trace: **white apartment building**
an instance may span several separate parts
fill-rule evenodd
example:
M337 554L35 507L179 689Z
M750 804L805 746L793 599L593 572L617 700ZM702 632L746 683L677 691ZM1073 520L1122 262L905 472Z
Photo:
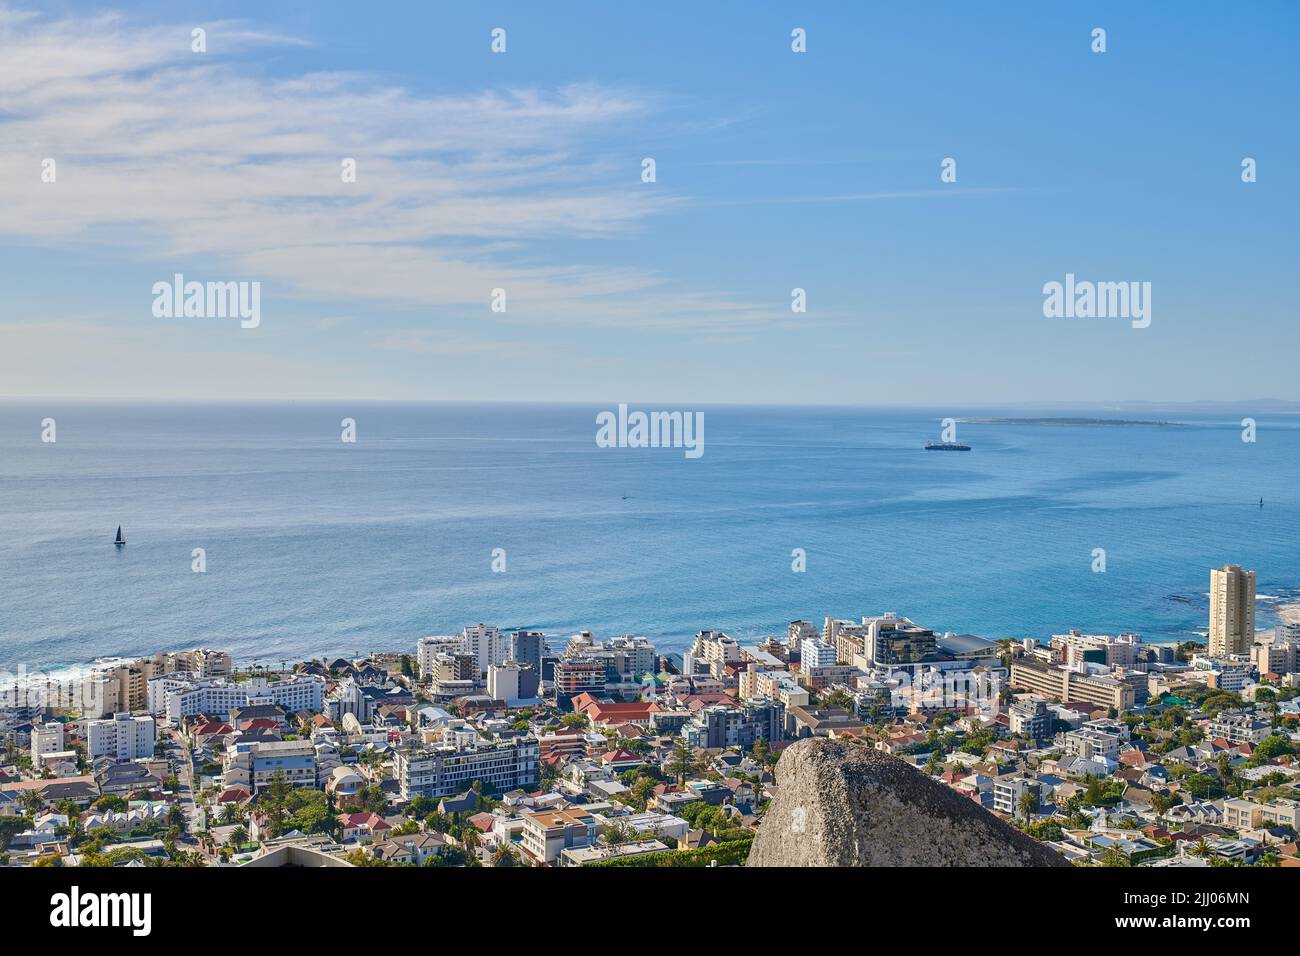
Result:
M706 630L698 632L690 651L684 655L684 674L693 674L697 663L703 663L716 677L726 664L739 662L742 658L742 650L740 644L734 639L720 631Z
M815 667L828 667L836 665L836 649L834 645L821 640L805 639L800 648L800 671L805 674Z
M1017 776L1012 778L998 778L993 781L993 810L1013 816L1023 816L1019 802L1027 793L1037 799L1041 790L1038 782Z
M150 715L136 716L126 713L120 713L109 719L91 720L86 722L87 740L87 755L90 761L106 755L120 761L128 761L148 758L153 756L156 738L156 722Z
M1256 744L1272 733L1272 728L1268 723L1254 719L1250 714L1222 712L1210 722L1207 736L1211 739L1221 738L1231 744L1249 743Z
M520 678L522 670L518 665L494 665L488 668L488 680L487 684L488 696L494 699L509 702L520 698Z
M1114 760L1118 757L1120 742L1118 736L1094 730L1084 729L1064 734L1064 748L1067 756L1075 756L1087 759L1092 759L1099 756Z
M449 744L414 750L399 750L394 757L394 770L403 801L420 796L435 798L456 795L464 792L476 779L500 793L519 788L532 789L540 779L540 748L536 737L522 737L492 742L477 740L469 743Z
M431 680L436 669L438 656L445 653L453 654L462 650L465 642L463 636L457 635L448 635L444 636L428 636L417 640L417 656L418 671L420 679L426 681Z
M169 722L176 723L185 717L201 714L227 715L231 709L261 703L272 703L283 707L289 714L303 710L322 711L325 681L316 675L296 675L279 680L256 678L241 682L232 682L224 679L200 680L188 674L173 674L155 678L149 682L148 703L151 712L164 715Z
M489 667L503 663L508 655L508 638L497 627L480 624L464 628L462 635L464 649L468 652L474 654L477 660L480 678L486 675Z
M226 754L223 781L225 786L243 785L256 793L264 789L279 775L291 787L313 789L317 787L316 747L311 740L274 741L240 743L237 738L234 745Z
M1140 644L1140 638L1134 633L1122 633L1117 636L1084 634L1077 629L1072 629L1068 634L1052 636L1051 644L1061 648L1063 661L1067 666L1077 670L1084 670L1089 662L1111 667L1120 667L1132 671L1136 665L1137 650Z
M64 725L56 721L51 721L32 728L30 736L30 746L33 765L37 767L41 767L41 758L47 754L64 752Z

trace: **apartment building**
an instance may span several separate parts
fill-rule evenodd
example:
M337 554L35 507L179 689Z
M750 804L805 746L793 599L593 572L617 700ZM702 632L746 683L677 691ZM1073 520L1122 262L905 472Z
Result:
M815 667L833 667L837 662L837 652L834 644L818 639L805 639L800 646L800 672L806 672Z
M237 738L225 756L223 783L227 787L238 785L246 787L255 794L265 789L279 774L290 787L316 789L317 783L316 748L311 740L273 741L241 741Z
M555 666L554 677L557 701L561 709L571 709L571 698L585 692L597 696L603 695L606 684L606 666L604 661L596 658L583 657L561 658Z
M530 665L525 666L510 662L489 667L487 687L489 697L504 701L510 706L522 701L531 700L537 698L540 685L540 679L538 671Z
M1275 634L1275 639L1254 644L1251 648L1251 661L1261 675L1271 673L1282 675L1295 672L1300 669L1297 664L1300 641L1280 638Z
M30 748L33 766L40 767L42 758L47 754L60 753L64 751L64 725L56 720L32 727L30 734Z
M796 649L801 645L803 640L811 638L816 639L820 634L816 628L811 622L800 620L789 622L787 629L786 647Z
M508 660L523 665L531 665L540 676L542 672L542 661L547 649L546 641L543 633L523 630L512 632L509 639Z
M1257 719L1246 713L1225 711L1221 713L1210 722L1207 736L1212 739L1221 738L1231 744L1249 743L1256 744L1272 733L1271 725Z
M1237 565L1226 565L1221 569L1212 569L1210 573L1210 628L1208 646L1211 654L1222 655L1227 654L1248 655L1254 641L1256 612L1256 574Z
M836 662L843 664L851 664L866 652L867 628L857 621L839 620L826 617L821 640L835 649Z
M1047 710L1046 701L1039 699L1027 699L1013 702L1009 709L1009 729L1012 734L1036 741L1050 737L1053 725L1053 715Z
M703 630L698 632L689 652L683 655L684 663L684 673L692 674L698 669L705 669L718 678L727 664L739 663L742 659L743 653L739 642L722 632L711 630Z
M109 719L90 720L86 722L87 754L90 761L102 756L109 756L119 761L128 761L153 757L156 739L156 723L152 715L134 716L127 713L120 713Z
M1082 729L1064 734L1063 744L1066 755L1086 759L1102 757L1115 761L1118 757L1120 744L1119 736L1095 730Z
M734 746L751 746L759 737L773 743L783 739L785 707L777 700L749 700L741 706L719 705L702 708L682 727L681 734L693 749L718 749Z
M1036 781L1020 776L1005 778L996 778L993 782L993 810L1012 816L1023 816L1020 806L1023 797L1029 794L1037 803L1040 793L1040 784Z
M1013 686L1037 693L1062 702L1078 702L1092 704L1100 708L1113 708L1120 713L1134 706L1134 686L1104 675L1082 673L1063 667L1022 659L1011 664L1011 682Z
M597 822L593 814L579 807L564 810L546 811L526 814L523 819L522 836L522 845L530 860L538 865L555 865L565 850L594 846L597 840Z
M786 708L793 706L806 706L810 699L809 691L799 683L794 674L784 670L763 671L753 675L753 693L746 696L778 699Z
M462 633L464 650L476 657L478 671L476 678L481 679L486 676L489 667L504 662L508 654L508 639L497 627L480 624L464 628Z
M1107 667L1120 667L1131 670L1135 668L1140 640L1136 634L1124 633L1117 636L1083 634L1079 629L1072 629L1068 634L1052 636L1051 645L1060 647L1062 660L1068 666L1077 670L1083 670L1087 664L1097 664Z
M491 742L479 740L470 743L446 744L423 749L399 750L394 758L394 771L403 801L418 797L435 798L455 795L464 792L476 779L497 792L537 787L540 777L539 765L540 751L538 740L534 737L522 737Z
M417 641L416 654L419 677L424 681L433 680L436 660L441 654L454 654L464 650L464 638L459 635L446 635L444 636L429 636L421 638Z
M908 619L889 612L879 617L864 617L861 622L866 629L865 654L867 663L873 667L886 667L919 663L932 660L938 656L937 638L932 630L918 626Z
M566 759L597 757L609 748L609 740L601 734L588 733L578 729L570 729L544 735L538 737L540 759L544 760L556 756Z
M1260 829L1276 827L1289 827L1293 830L1300 830L1300 802L1290 799L1279 798L1267 803L1259 803L1244 799L1230 798L1224 800L1224 825L1236 829Z
M323 707L325 681L314 675L295 675L277 680L258 678L237 682L221 678L201 680L189 674L178 673L154 678L149 681L148 708L150 712L164 715L169 722L176 723L185 717L201 714L225 714L234 708L263 703L276 704L290 714L303 710L321 711Z

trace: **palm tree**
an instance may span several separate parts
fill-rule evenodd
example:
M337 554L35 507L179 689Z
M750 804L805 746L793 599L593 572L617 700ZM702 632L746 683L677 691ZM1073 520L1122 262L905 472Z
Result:
M1030 792L1025 792L1020 798L1018 802L1018 806L1025 821L1028 822L1038 807L1038 801L1036 796Z

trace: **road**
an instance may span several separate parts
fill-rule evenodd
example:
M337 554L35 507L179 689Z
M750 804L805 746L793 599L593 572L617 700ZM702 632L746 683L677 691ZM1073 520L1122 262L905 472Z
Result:
M194 770L192 753L188 745L177 731L170 731L166 745L166 750L170 771L179 781L179 796L186 819L185 834L182 839L183 843L196 846L198 842L194 835L197 823L198 810L195 802L194 785Z

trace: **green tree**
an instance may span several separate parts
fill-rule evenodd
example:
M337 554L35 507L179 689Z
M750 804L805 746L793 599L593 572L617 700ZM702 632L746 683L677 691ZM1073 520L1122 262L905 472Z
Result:
M665 763L665 769L677 782L679 786L683 786L688 778L698 770L699 762L694 751L683 737L677 737L674 742L672 751Z

